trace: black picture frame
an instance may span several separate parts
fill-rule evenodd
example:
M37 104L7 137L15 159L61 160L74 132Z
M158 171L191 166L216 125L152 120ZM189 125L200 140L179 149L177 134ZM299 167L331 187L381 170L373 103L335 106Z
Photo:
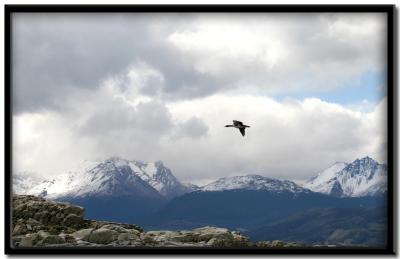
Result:
M396 229L394 214L395 182L397 176L396 155L396 145L397 137L395 133L397 123L395 109L397 105L394 67L396 54L394 45L395 41L394 25L395 5L5 5L5 85L5 185L5 254L12 254L148 254L208 254L235 255L266 254L327 255L341 254L356 255L364 255L383 254L392 255L396 253L394 244ZM388 157L387 166L388 170L387 223L387 247L382 249L353 247L354 248L309 248L268 249L250 248L242 249L192 248L84 248L13 248L11 242L11 231L12 219L11 212L12 148L12 60L11 52L12 46L12 14L23 12L78 13L90 13L99 12L103 13L122 12L137 12L144 13L149 12L160 13L169 12L182 13L189 12L206 13L210 12L243 13L267 12L274 13L314 13L318 12L343 13L387 13L387 77L388 119L387 130L388 142Z

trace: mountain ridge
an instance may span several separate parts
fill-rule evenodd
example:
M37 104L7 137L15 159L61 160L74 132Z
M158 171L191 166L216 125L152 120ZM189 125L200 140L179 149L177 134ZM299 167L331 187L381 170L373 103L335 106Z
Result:
M367 156L363 158L354 160L352 163L337 162L317 175L308 180L303 186L313 191L339 197L355 197L372 196L384 194L387 190L387 166L379 163L370 157Z
M21 194L30 194L54 199L66 197L71 197L75 198L96 195L104 196L111 195L129 195L129 192L136 191L136 195L140 193L144 195L150 195L157 196L156 192L167 199L173 198L191 190L191 186L183 184L174 176L169 168L165 167L161 161L150 163L132 160L128 160L115 157L110 158L102 161L84 161L66 173L57 176L51 179L45 179L16 175L12 176L14 181L13 186L15 192Z
M287 180L282 180L263 176L255 174L249 174L247 175L241 176L223 177L200 188L201 191L222 191L239 189L252 190L265 190L278 192L287 191L295 193L304 192L309 192L309 190L302 187L291 181Z

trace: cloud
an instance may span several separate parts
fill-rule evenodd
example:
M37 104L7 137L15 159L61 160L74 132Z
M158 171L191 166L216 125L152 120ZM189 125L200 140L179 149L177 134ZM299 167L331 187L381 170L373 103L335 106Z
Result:
M119 156L129 159L149 161L163 160L180 180L200 182L230 175L257 173L267 176L301 181L317 173L336 161L348 161L368 155L385 163L387 146L386 125L387 114L385 97L377 104L368 100L344 105L313 97L312 92L338 90L345 95L344 87L361 84L360 78L367 73L378 73L385 70L385 16L378 14L270 14L184 14L17 14L13 19L13 172L32 171L47 176L64 172L83 160ZM236 129L223 127L234 119L240 120L251 126L243 138ZM289 97L294 93L301 93L302 99Z
M299 180L308 178L337 161L348 161L368 155L377 159L382 162L386 161L385 155L386 143L382 142L386 137L382 119L387 115L382 109L386 104L385 99L371 113L355 111L337 104L325 102L316 98L311 98L300 101L291 99L280 102L267 97L243 96L216 96L189 102L179 102L169 106L171 113L175 116L185 118L193 114L204 120L209 127L207 141L181 140L174 144L174 152L169 154L171 167L180 172L193 172L193 176L209 178L250 173L258 173L274 177ZM239 119L251 126L244 138L240 135L238 131L223 127L231 119ZM183 163L177 162L187 160L191 163ZM375 131L379 128L380 132Z
M69 108L63 112L15 114L14 146L15 170L34 170L46 175L62 172L84 159L104 158L117 155L125 158L148 161L163 160L179 178L185 181L208 179L215 179L220 177L241 174L257 173L272 177L303 180L313 175L336 161L351 161L356 158L368 155L382 162L386 161L386 138L384 124L386 99L381 101L372 112L362 112L315 98L309 98L302 101L291 99L280 101L267 97L247 95L217 95L190 101L177 101L166 104L154 99L132 105L122 98L115 98L112 94L103 95L101 88L97 94L87 98L87 102L93 105L102 106L95 109L90 105L80 107L79 111ZM251 126L243 138L237 130L223 127L233 119L239 119ZM104 100L108 96L108 103Z
M208 126L202 120L197 117L194 116L192 117L186 121L177 125L177 129L175 135L172 137L177 139L186 137L193 138L199 138L207 135L208 130Z
M71 14L22 13L13 15L13 107L15 112L21 112L51 109L61 109L62 103L75 91L95 90L103 80L133 67L128 79L147 86L138 88L142 95L158 95L165 101L200 98L223 92L255 92L263 94L287 94L311 90L326 91L356 81L365 70L382 72L385 68L385 17L381 14L206 14L188 14L184 15L168 14Z
M187 29L178 31L171 34L168 40L193 62L195 68L199 73L208 74L221 81L228 81L229 90L239 90L244 87L268 94L285 93L312 90L320 90L324 91L338 87L355 80L366 70L381 71L385 65L385 30L384 15L365 15L343 14L336 15L304 14L260 14L250 17L209 15L204 19L188 24Z

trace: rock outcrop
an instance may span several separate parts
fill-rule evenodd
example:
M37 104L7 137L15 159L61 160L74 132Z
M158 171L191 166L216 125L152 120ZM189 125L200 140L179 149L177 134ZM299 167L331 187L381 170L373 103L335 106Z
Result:
M294 246L297 244L287 244L281 241L261 242L255 244L251 243L249 239L238 232L222 228L213 227L209 226L190 230L178 231L145 231L137 225L84 219L84 208L66 203L56 202L33 196L27 195L13 195L13 221L12 238L14 247L93 247L100 246L123 247L236 247L283 247Z

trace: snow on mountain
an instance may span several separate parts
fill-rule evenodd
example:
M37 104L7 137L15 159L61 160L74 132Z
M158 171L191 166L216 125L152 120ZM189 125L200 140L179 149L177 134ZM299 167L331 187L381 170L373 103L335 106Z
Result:
M49 180L28 178L30 177L16 175L13 180L13 189L15 193L36 195L54 199L61 197L68 197L72 198L83 197L94 195L107 196L123 195L147 196L154 196L160 195L168 199L175 197L191 190L190 188L180 183L173 175L171 171L160 162L148 163L123 159L114 157L103 161L85 161L73 169L66 173Z
M199 189L202 188L197 185L190 183L185 183L184 181L183 185L187 188L192 191L196 191L201 190Z
M338 162L309 180L302 186L313 191L327 194L339 197L353 197L372 196L383 193L387 191L387 169L386 165L380 164L368 156L361 159L357 159L353 162L349 164L341 162Z
M291 181L274 179L258 175L247 175L243 176L236 176L218 179L218 180L206 185L200 188L203 191L219 191L240 189L251 190L265 190L269 191L278 192L288 191L294 193L305 192L309 192L309 190L303 188Z
M328 194L332 189L334 187L336 174L346 167L348 164L344 162L336 162L331 166L326 169L303 184L303 187L313 190L313 191Z
M35 175L33 173L27 172L21 172L17 174L13 174L13 192L16 193L25 193L27 189L28 190L31 190L35 189L38 185L44 185L46 181L45 179ZM35 190L35 194L39 195L41 193L36 191ZM43 191L43 189L40 190Z
M172 198L183 194L192 191L191 187L181 183L172 173L170 169L164 166L162 162L158 161L153 163L133 162L131 160L130 165L133 169L136 165L136 171L141 178L147 182L154 188L164 196L168 198Z

